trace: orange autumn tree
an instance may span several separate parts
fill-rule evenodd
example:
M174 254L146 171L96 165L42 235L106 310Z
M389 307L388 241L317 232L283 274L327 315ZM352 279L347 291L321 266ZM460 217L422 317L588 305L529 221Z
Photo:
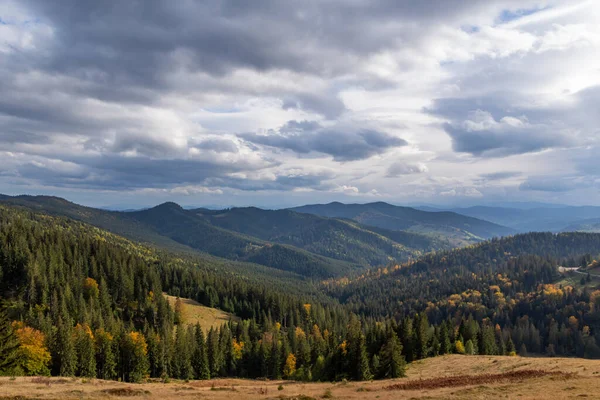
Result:
M48 366L51 360L51 356L45 344L45 335L40 331L25 325L22 322L14 321L12 325L19 342L17 369L25 375L49 375L50 371Z

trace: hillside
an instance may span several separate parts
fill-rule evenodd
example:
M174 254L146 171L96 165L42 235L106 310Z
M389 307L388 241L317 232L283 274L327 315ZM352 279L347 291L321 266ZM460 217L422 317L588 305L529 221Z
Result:
M313 214L328 217L333 217L351 219L363 224L396 231L406 231L447 238L453 245L458 246L477 242L489 238L509 235L515 233L512 229L486 221L450 212L430 212L408 207L395 206L382 202L363 204L344 204L335 202L327 204L307 205L291 209L298 212Z
M231 322L240 322L239 318L232 314L228 313L216 308L207 307L192 299L180 298L181 304L181 315L182 323L188 325L195 325L199 323L206 333L212 328L217 329L224 324ZM175 310L177 309L176 305L178 297L165 294L164 295L171 307Z
M572 231L587 232L600 233L600 218L594 218L592 219L579 220L574 222L562 229L565 232Z
M503 314L517 319L522 307L530 307L533 297L541 301L540 294L545 292L544 285L558 282L562 279L557 266L578 266L592 254L600 253L600 234L582 233L529 233L485 242L471 247L426 255L414 262L395 267L370 271L357 279L349 281L332 282L327 285L331 295L348 305L355 311L369 315L404 315L407 309L421 311L426 308L439 307L446 312L457 302L456 306L476 300L477 313L491 316L498 305L498 295L503 299ZM568 302L560 306L554 305L556 313L562 307L567 307L578 298L590 302L587 293L574 293ZM532 293L530 298L520 297L525 293ZM510 298L516 301L509 308ZM474 298L468 293L480 293ZM590 315L590 323L597 324Z
M119 382L98 380L93 382L60 378L0 378L0 382L5 396L12 398L19 396L33 396L42 399L106 399L124 399L136 396L147 399L165 399L185 396L219 400L228 400L233 397L254 400L272 399L293 400L315 400L323 398L346 399L373 399L388 400L401 398L452 399L510 398L535 399L552 394L552 398L561 399L593 397L596 391L600 367L597 361L566 358L473 356L451 355L427 359L411 364L407 370L407 378L366 382L325 383L310 383L278 380L258 381L239 379L218 379L206 381L173 381L169 383L154 382L135 385Z
M340 277L321 283L321 292L314 291L313 283L299 279L286 280L274 273L257 279L224 266L198 263L188 254L169 254L74 220L0 205L0 292L7 307L0 309L0 333L8 345L0 348L2 359L13 360L7 366L0 363L0 373L19 375L47 374L121 380L135 382L167 376L181 379L238 377L317 381L364 381L402 376L407 365L409 369L429 358L453 353L489 356L535 354L600 358L598 335L600 331L600 291L592 279L580 288L557 284L562 278L557 269L597 264L592 255L600 253L600 234L576 233L532 233L491 240L468 248L426 254L411 262L370 270L360 275ZM196 308L194 319L212 327L189 325L175 314L162 293L186 299ZM237 316L221 326L202 318L206 311ZM157 210L146 210L145 218L154 220L156 226L169 224ZM175 204L160 206L173 210L173 225L177 216L193 222ZM9 344L19 342L18 351ZM513 379L511 374L497 379Z
M174 203L165 203L146 210L127 212L116 212L81 206L56 197L40 196L0 197L0 203L15 205L79 220L134 240L140 241L179 253L195 254L199 252L234 261L257 264L311 278L329 278L360 272L366 267L380 266L392 262L400 262L418 257L426 252L451 248L449 241L407 232L391 231L379 228L363 226L355 222L326 218L285 210L271 211L254 208L244 208L216 211L202 209L186 210Z
M401 261L417 257L427 252L450 248L449 243L426 236L405 232L398 232L365 226L352 221L320 217L315 215L299 213L289 210L264 210L253 207L213 211L204 209L190 210L204 218L213 225L271 242L290 245L324 256L368 266L384 265L394 260Z
M166 203L150 209L132 212L118 212L102 210L78 205L60 198L44 196L19 196L0 198L0 203L25 207L29 209L67 217L82 221L134 240L157 246L174 252L198 255L198 251L231 260L257 264L311 278L323 278L337 276L362 269L360 265L321 256L287 245L275 245L267 242L213 226L192 212L185 210L174 203Z

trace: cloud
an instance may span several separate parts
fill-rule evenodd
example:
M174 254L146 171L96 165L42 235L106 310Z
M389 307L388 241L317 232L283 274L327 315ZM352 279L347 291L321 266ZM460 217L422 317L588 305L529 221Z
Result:
M595 156L599 150L600 52L600 12L593 2L577 0L568 5L557 0L423 1L355 1L321 0L316 2L238 1L171 2L160 0L133 3L110 0L100 3L71 0L3 0L0 5L0 165L0 192L37 191L66 193L99 202L132 193L145 193L144 198L224 196L267 199L267 194L319 196L323 201L374 196L401 201L436 201L441 192L455 198L506 195L520 199L541 198L550 193L526 188L547 186L540 177L586 176L587 184L600 175ZM570 191L555 192L554 201L592 199L591 186L581 185ZM401 187L389 186L389 177L408 176ZM524 176L529 184L518 190Z
M421 174L429 171L426 165L422 163L418 163L414 164L401 162L395 162L388 168L386 176L391 177L396 177L404 175Z
M579 180L568 177L546 177L543 176L539 177L531 177L519 185L519 189L522 191L555 192L566 192L574 190L581 187L583 183Z
M282 149L290 150L300 154L320 153L331 155L335 161L351 161L365 159L384 152L389 149L408 145L404 139L382 132L370 129L363 129L354 127L336 126L330 128L322 126L318 123L313 121L289 121L276 131L272 130L266 134L246 133L238 135L243 139L256 144Z
M489 112L478 109L469 113L468 119L458 124L446 123L443 127L453 140L453 147L455 151L469 153L477 156L496 157L533 152L555 147L566 146L572 143L567 132L557 132L554 127L541 124L531 124L525 116L516 117L512 116L504 116L498 122Z
M502 180L515 177L518 177L522 175L522 173L517 171L505 171L501 172L497 172L478 175L485 181L495 181Z

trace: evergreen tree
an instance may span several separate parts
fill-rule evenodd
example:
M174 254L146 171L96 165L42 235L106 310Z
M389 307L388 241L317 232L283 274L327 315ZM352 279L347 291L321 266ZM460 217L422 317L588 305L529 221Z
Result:
M382 378L396 378L405 376L405 360L402 354L402 346L395 332L391 328L388 333L387 341L380 351L379 359L380 361L380 367L379 376Z
M77 375L79 376L92 378L96 377L96 358L93 334L88 325L76 325L74 332L74 338L77 357Z
M72 330L68 325L63 322L62 318L59 317L56 336L54 353L55 369L60 376L74 376L77 368L77 356L73 339Z
M466 343L464 349L465 354L469 355L473 355L477 353L474 345L472 340L470 338Z
M195 336L196 344L195 351L193 357L193 366L195 373L196 380L197 379L205 380L210 379L210 371L204 333L199 323L197 323L195 327Z
M18 340L6 315L4 307L0 307L0 375L5 375L11 373L17 365L17 360L19 344Z
M97 374L98 378L107 380L116 378L116 367L117 366L114 349L114 340L112 335L102 329L98 329L95 333L96 363Z
M446 323L442 323L441 327L440 328L440 340L439 338L440 345L440 349L439 353L442 355L452 353L452 347L449 336L448 328Z

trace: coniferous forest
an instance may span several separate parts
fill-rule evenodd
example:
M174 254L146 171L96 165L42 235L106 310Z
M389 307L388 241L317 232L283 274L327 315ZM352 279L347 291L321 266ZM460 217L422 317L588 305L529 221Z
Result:
M86 223L14 206L0 206L0 372L4 375L45 375L91 377L137 382L147 379L206 379L218 377L279 378L311 381L360 380L401 377L408 362L444 354L537 355L600 358L600 293L593 284L571 285L561 282L558 266L580 267L592 264L600 249L600 233L529 233L491 240L464 248L429 253L411 261L397 262L319 281L293 273L269 274L254 264L230 264L192 252L186 253L135 242ZM183 323L179 309L171 307L162 293L192 299L240 317L217 328ZM584 284L592 278L581 274Z

